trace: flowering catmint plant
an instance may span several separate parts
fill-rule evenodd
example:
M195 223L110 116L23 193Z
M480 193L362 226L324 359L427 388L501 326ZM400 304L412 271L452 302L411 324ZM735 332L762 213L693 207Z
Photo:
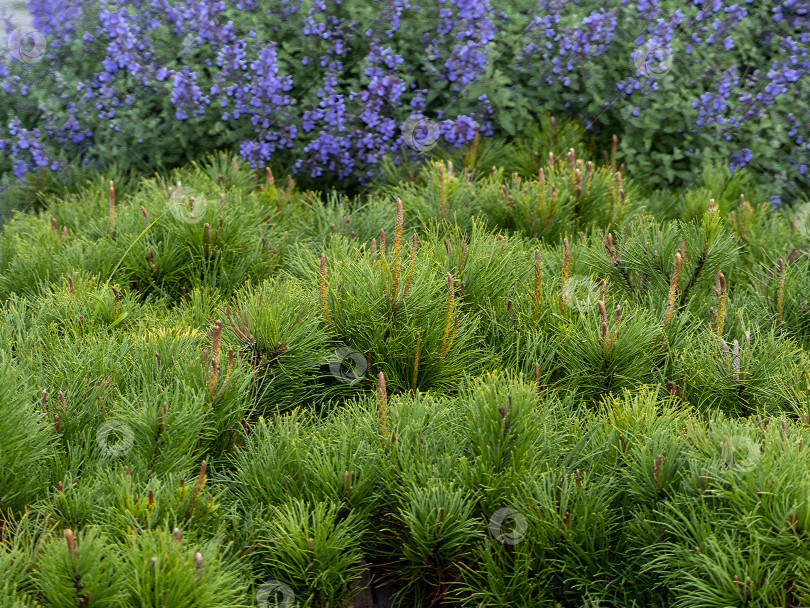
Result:
M35 29L45 41L44 56L37 62L18 61L14 51L0 58L0 149L0 174L21 176L28 171L55 170L68 161L100 166L114 161L143 170L178 164L216 148L234 148L257 169L270 164L320 182L359 182L373 177L383 156L418 155L435 146L463 146L479 135L515 135L544 112L579 121L597 138L619 134L627 170L660 185L690 182L704 161L724 162L734 171L744 167L772 186L776 197L810 187L810 108L806 103L810 90L810 1L692 0L686 3L669 0L515 0L447 0L418 4L411 0L93 0L28 0Z

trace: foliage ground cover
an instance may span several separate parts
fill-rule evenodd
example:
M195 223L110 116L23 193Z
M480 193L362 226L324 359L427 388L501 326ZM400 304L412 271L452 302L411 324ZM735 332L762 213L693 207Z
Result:
M131 183L124 197L111 180L94 179L49 200L42 211L15 214L0 239L0 605L17 607L166 606L349 606L365 586L395 588L398 606L802 606L810 604L810 492L807 447L810 436L810 220L806 209L773 211L748 172L708 167L689 191L646 193L614 163L593 161L552 138L532 154L488 170L490 149L482 142L363 198L309 190L228 154L217 154L169 174Z

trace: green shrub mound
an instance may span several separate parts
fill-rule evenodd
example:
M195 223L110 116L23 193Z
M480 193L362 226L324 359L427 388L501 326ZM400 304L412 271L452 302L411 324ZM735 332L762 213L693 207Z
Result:
M810 315L810 245L805 209L772 211L746 180L745 173L708 169L694 190L646 195L612 165L593 164L576 151L527 160L525 170L479 170L472 148L464 157L425 165L418 174L356 199L306 190L223 156L129 186L124 197L107 180L86 182L68 195L51 197L40 212L19 213L4 227L0 249L0 606L283 606L356 607L391 593L397 606L712 606L802 606L810 604L810 460Z

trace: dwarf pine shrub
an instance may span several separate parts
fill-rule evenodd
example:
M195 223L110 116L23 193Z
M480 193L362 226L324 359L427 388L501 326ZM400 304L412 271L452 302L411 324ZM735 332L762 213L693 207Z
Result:
M801 211L774 210L737 175L708 171L697 189L649 197L609 159L591 159L572 145L550 159L514 154L512 167L480 168L468 161L490 153L482 147L426 166L413 179L353 198L299 188L297 182L220 154L169 175L142 179L122 192L110 179L52 197L41 210L18 214L5 225L0 250L0 604L14 606L350 606L390 595L397 606L800 606L808 603L808 460L810 383L805 314L808 236ZM551 223L544 227L553 189L559 194Z

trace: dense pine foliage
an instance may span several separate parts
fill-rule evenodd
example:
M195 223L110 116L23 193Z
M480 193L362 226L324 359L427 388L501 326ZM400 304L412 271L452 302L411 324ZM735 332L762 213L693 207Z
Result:
M298 189L294 179L252 169L234 156L218 155L169 175L129 182L124 196L109 179L95 179L47 198L41 212L19 213L4 226L0 248L0 605L21 607L349 606L365 586L394 589L399 606L706 606L804 606L810 604L810 312L810 226L806 207L774 211L744 173L708 167L690 191L645 193L612 162L586 158L562 128L552 138L541 128L527 154L475 140L462 154L416 168L388 166L389 183L356 198Z

